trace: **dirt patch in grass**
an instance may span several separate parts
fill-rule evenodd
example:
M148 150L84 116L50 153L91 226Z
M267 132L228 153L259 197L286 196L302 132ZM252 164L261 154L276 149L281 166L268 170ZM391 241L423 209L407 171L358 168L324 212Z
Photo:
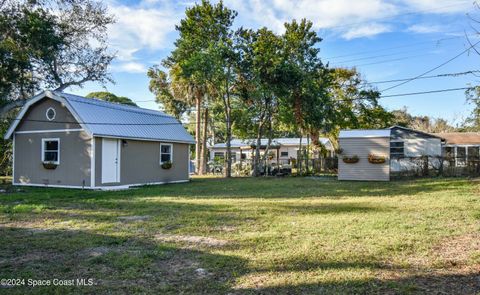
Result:
M461 266L468 263L474 253L480 253L480 233L472 233L458 236L450 237L444 240L437 245L433 248L433 252L434 256L436 256L438 260L444 263L446 267L454 267Z
M216 227L216 230L224 232L233 232L237 230L237 227L233 226L226 225L222 226Z
M127 222L132 221L145 221L151 219L151 216L147 215L143 215L145 216L124 216L118 217L119 220Z
M0 259L0 266L5 265L9 265L18 266L24 264L28 264L39 260L52 261L64 259L64 255L61 255L57 253L52 252L48 252L38 251L36 252L32 252L27 254L15 256L15 257L4 259Z
M401 267L383 270L378 272L376 284L380 285L384 294L398 294L399 289L394 286L402 286L400 292L430 294L479 294L480 288L480 264L471 261L475 254L480 254L480 233L472 233L467 234L449 237L441 241L433 247L428 256L423 256L409 259L410 267Z
M158 234L154 236L156 240L164 242L184 243L190 246L198 246L217 247L221 247L230 243L226 240L223 240L210 237L199 236L181 235L162 234Z
M86 254L88 256L93 257L97 257L108 253L114 250L110 247L100 246L101 247L97 247L86 249L83 252L82 250L82 254Z

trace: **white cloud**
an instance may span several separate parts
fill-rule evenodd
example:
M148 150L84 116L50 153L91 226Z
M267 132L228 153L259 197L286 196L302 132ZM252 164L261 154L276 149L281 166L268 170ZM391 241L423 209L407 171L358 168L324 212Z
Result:
M284 22L306 18L312 21L316 30L327 29L331 32L348 39L368 37L393 30L391 22L395 20L395 16L405 13L418 12L423 14L430 13L445 13L464 12L471 7L471 0L301 0L225 0L225 5L239 12L236 24L254 28L264 26L268 27L280 34L284 31ZM174 38L175 26L184 16L184 8L200 1L194 0L173 1L169 0L142 0L132 4L125 4L117 0L105 0L111 13L116 16L117 23L111 26L108 31L111 48L117 52L118 60L122 62L137 62L143 58L138 52L165 50L172 47ZM418 33L428 33L441 28L420 24L410 26L408 31Z
M358 26L349 30L342 35L342 37L348 40L364 37L370 37L383 33L389 32L392 30L389 26L381 24L377 24L373 23L374 24L370 24Z
M375 19L394 15L397 11L397 6L382 0L365 0L361 1L341 0L301 0L297 1L279 0L248 0L244 1L234 0L227 0L226 4L239 11L239 16L246 18L244 22L252 21L256 23L260 26L266 26L271 28L278 32L283 32L283 23L289 20L307 18L313 22L315 29L342 27L346 27L345 24L349 24L368 21Z
M406 5L412 10L416 11L420 11L426 13L434 14L453 13L465 12L465 11L473 7L473 1L467 0L403 0Z
M169 34L175 30L175 25L179 19L177 12L171 7L155 1L147 1L138 6L133 7L119 4L116 2L112 2L108 5L110 13L114 14L117 22L110 27L108 32L111 46L113 49L118 51L118 56L119 60L128 61L134 60L136 51L143 49L157 50L167 48L171 46L171 41L168 40Z
M431 33L435 33L445 31L445 29L443 26L437 25L419 24L415 24L417 25L413 25L408 28L407 31L415 33L424 34Z
M141 63L137 62L122 62L121 63L113 64L111 69L115 72L138 73L146 73L147 69L145 65Z
M289 20L306 18L312 21L315 29L330 29L344 36L355 37L372 36L376 34L385 32L389 28L386 24L382 27L381 23L388 23L395 22L395 17L404 14L416 14L463 13L472 7L472 0L466 0L355 0L277 0L226 0L226 5L238 11L241 25L250 26L266 26L279 33L283 32L283 23ZM371 32L366 32L370 28L374 28ZM368 23L375 22L375 26ZM413 28L420 31L420 27Z

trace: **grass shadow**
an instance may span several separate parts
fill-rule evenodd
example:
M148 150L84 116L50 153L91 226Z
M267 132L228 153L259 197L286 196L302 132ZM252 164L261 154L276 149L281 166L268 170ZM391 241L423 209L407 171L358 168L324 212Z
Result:
M141 239L128 236L119 236L100 234L87 231L69 230L44 230L20 228L0 227L0 278L47 279L62 279L93 278L94 286L49 286L33 288L26 286L8 288L0 287L0 291L6 291L10 294L61 294L73 293L80 294L116 294L149 293L153 294L204 293L225 293L230 289L234 278L245 272L245 262L237 257L210 253L194 249L180 248L170 243L163 243L149 239Z

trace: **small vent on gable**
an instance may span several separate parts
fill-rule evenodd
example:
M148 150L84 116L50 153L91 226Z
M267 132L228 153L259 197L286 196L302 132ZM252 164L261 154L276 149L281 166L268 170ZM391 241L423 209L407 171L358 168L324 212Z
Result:
M51 107L47 109L46 114L47 119L50 121L54 120L56 115L56 112L54 108Z

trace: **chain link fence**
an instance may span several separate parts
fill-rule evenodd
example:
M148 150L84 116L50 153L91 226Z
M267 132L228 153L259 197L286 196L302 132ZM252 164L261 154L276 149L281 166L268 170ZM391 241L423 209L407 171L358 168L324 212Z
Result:
M437 176L448 177L458 177L463 176L472 177L476 177L480 176L480 159L477 157L461 157L439 156L423 156L421 157L407 157L395 158L390 160L390 175L391 179Z
M300 175L299 174L305 175L336 174L338 169L338 157L321 157L323 158L309 159L304 159L300 161L294 158L288 159L282 159L276 160L268 159L261 161L259 167L260 175L273 176ZM237 176L251 176L253 173L253 159L245 159L241 161L236 161L232 163L232 175ZM222 159L208 162L207 170L209 174L220 175L224 174L226 167L226 162Z

